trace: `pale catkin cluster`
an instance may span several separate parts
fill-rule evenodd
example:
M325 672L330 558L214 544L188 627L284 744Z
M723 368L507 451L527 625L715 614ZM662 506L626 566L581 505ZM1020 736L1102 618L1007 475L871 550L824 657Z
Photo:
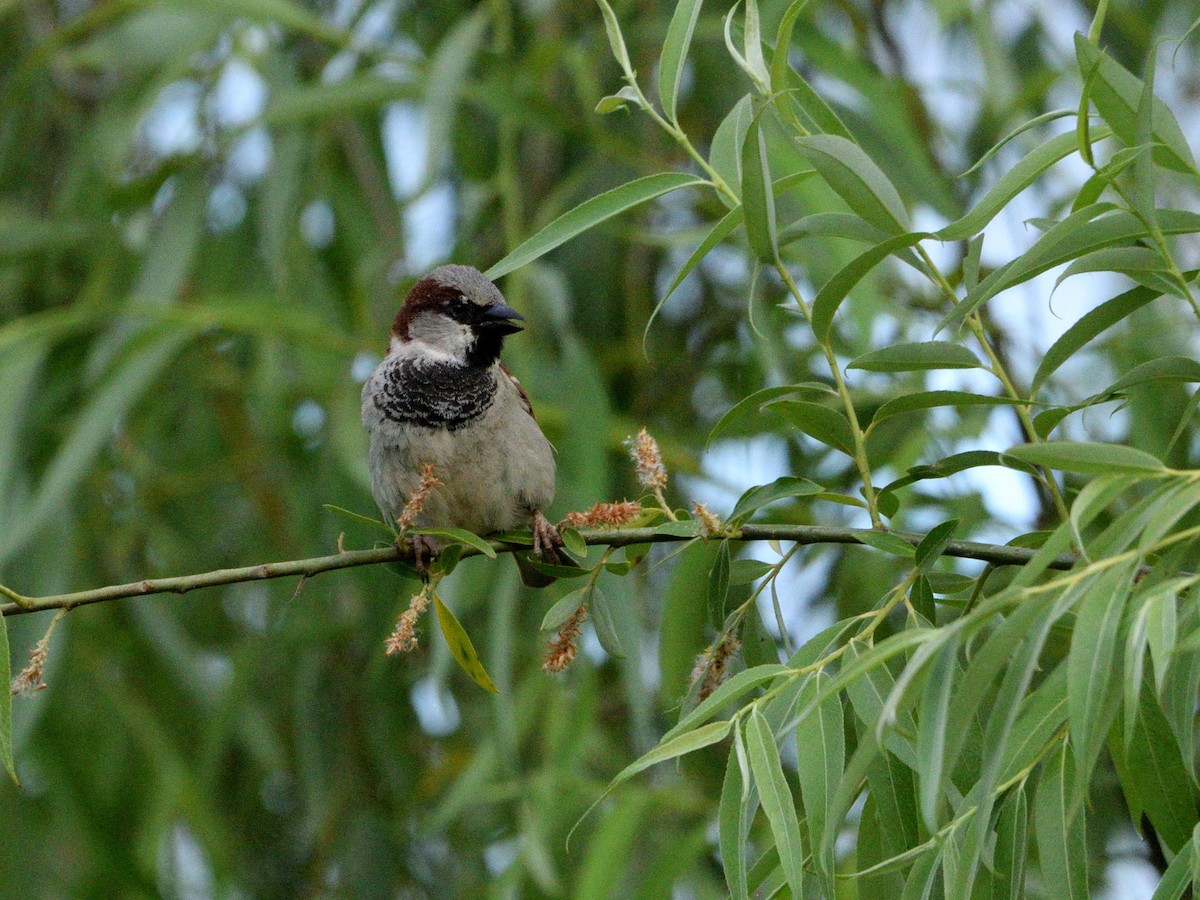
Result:
M577 527L618 527L627 524L643 511L641 505L636 502L623 500L619 502L599 502L585 512L571 512L566 515L562 524Z
M37 644L31 653L28 665L11 680L11 695L16 696L24 696L43 689L47 686L43 679L44 669L48 656L48 644L50 635L48 632Z
M666 487L668 479L667 471L662 459L661 452L655 440L643 427L636 437L627 438L626 443L630 450L631 457L635 463L638 481L643 486L653 491L661 491Z
M549 643L542 669L549 674L563 671L570 666L578 652L577 640L587 615L587 605L581 605L562 625Z
M729 661L740 648L740 641L734 638L728 638L715 645L707 648L696 657L690 680L690 687L700 683L696 701L701 702L711 695L727 678Z
M401 533L412 527L416 519L423 510L429 495L433 489L444 484L435 474L435 467L431 464L425 464L422 471L420 483L410 496L395 522Z
M693 519L698 523L701 534L705 537L713 537L721 535L724 531L724 526L719 517L707 508L705 504L693 501L692 512Z
M409 606L398 618L394 629L385 640L385 652L387 656L410 652L417 649L416 626L421 616L428 608L432 595L432 585L427 583L420 592L412 597Z

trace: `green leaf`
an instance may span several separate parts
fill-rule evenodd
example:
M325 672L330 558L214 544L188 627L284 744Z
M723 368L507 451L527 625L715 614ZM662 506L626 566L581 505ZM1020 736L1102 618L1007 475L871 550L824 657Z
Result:
M629 103L641 104L641 98L633 87L626 85L614 94L603 97L597 104L594 110L597 114L608 115L624 108Z
M761 111L752 121L746 133L742 151L742 200L747 238L751 250L761 262L772 263L777 259L778 253L774 196L770 171L766 135L760 125Z
M1075 47L1080 71L1085 73L1096 70L1090 84L1090 98L1101 115L1126 146L1138 146L1137 133L1137 112L1143 88L1143 82L1077 32L1075 36ZM1170 108L1161 100L1153 98L1153 114L1154 162L1169 169L1193 175L1197 172L1196 165L1184 134Z
M1120 688L1117 672L1116 652L1119 628L1137 565L1137 561L1111 570L1098 580L1079 605L1069 653L1067 658L1068 676L1067 691L1071 744L1078 772L1078 783L1074 785L1078 804L1083 801L1088 781L1117 711Z
M15 769L12 730L12 694L9 687L12 680L10 651L7 632L7 619L0 614L0 762L16 785L20 786Z
M637 179L592 198L558 217L524 242L487 270L485 274L488 278L494 280L537 259L541 256L596 225L645 202L682 188L705 183L700 177L682 173L661 173Z
M814 856L817 870L831 886L834 872L833 841L826 839L830 829L836 830L841 823L830 820L832 795L842 775L845 762L845 745L842 701L836 694L815 705L814 712L798 723L795 733L797 752L797 771L811 844L829 849ZM827 673L820 669L805 683L800 702L805 703L814 701L818 693L830 680Z
M1088 854L1085 829L1085 811L1081 808L1073 818L1068 802L1068 792L1074 780L1074 762L1069 746L1064 742L1044 764L1034 801L1035 830L1043 880L1053 896L1067 900L1085 900L1089 897L1087 871Z
M861 543L891 555L910 560L915 557L915 549L913 545L904 539L894 534L884 531L863 529L854 533L855 538Z
M454 659L468 676L480 687L493 694L499 693L492 680L483 666L469 637L450 609L435 594L434 598L437 617L441 632Z
M731 554L728 540L723 540L718 550L717 555L709 575L707 590L707 606L709 613L709 621L715 627L720 628L726 614L725 610L729 592L730 580L730 566Z
M539 629L545 631L557 629L578 610L579 606L587 602L590 589L586 587L576 589L571 591L551 606L544 616Z
M801 152L829 185L847 204L856 213L868 222L889 234L909 231L908 214L896 189L870 157L855 142L831 133L798 138L797 142Z
M1005 172L967 214L936 232L936 237L943 241L959 241L977 234L1014 198L1032 184L1053 165L1078 149L1076 134L1072 131L1051 138L1033 150ZM1093 144L1111 136L1109 129L1097 129L1090 138ZM985 156L981 163L1016 133L1005 138Z
M1106 248L1086 254L1068 265L1055 281L1055 290L1066 279L1079 274L1099 272L1111 272L1125 275L1142 285L1160 293L1178 293L1178 289L1169 277L1170 266L1158 250L1140 246Z
M783 400L770 403L765 408L777 414L789 424L818 441L852 456L854 455L854 440L849 422L841 412L819 404L807 401Z
M829 386L819 382L807 382L799 384L764 388L756 391L739 401L722 415L709 434L706 444L711 445L714 440L733 429L742 427L744 420L751 418L760 412L762 406L772 400L782 397L809 391L836 394Z
M803 861L804 853L794 800L784 775L778 750L774 736L762 713L757 707L753 707L746 721L744 734L747 754L762 806L771 828L790 890L794 897L805 897Z
M669 739L665 737L660 744L626 767L615 777L605 790L605 794L635 775L659 763L679 757L719 742L728 736L733 724L733 720L721 720L687 731Z
M611 657L624 658L626 653L621 640L618 618L620 612L612 600L598 588L593 587L591 591L590 610L595 631L602 647Z
M1013 736L1006 750L1001 768L1001 780L1007 781L1038 760L1067 723L1068 711L1067 697L1068 667L1060 663L1023 702L1021 711L1013 728Z
M1036 391L1055 371L1082 347L1104 331L1161 295L1158 291L1140 285L1101 304L1088 312L1063 333L1047 351L1038 367L1032 382L1032 390Z
M919 709L916 751L919 781L920 809L925 828L931 833L937 833L939 809L946 772L946 730L953 685L958 668L957 656L961 641L960 635L956 634L945 643L934 659L924 687L923 697Z
M453 135L457 107L469 72L482 47L491 13L489 7L479 6L471 14L460 17L438 46L431 59L425 82L425 90L421 99L428 132L425 140L426 152L422 183L414 193L422 193L443 176L454 147Z
M714 226L680 269L652 311L644 330L643 342L648 335L650 327L666 302L683 281L708 254L712 250L729 236L743 220L744 208L740 205L729 210Z
M941 341L894 344L858 357L847 364L846 369L855 368L873 372L901 372L952 369L980 368L981 364L975 354L962 345Z
M746 897L750 894L747 881L746 858L750 829L758 804L758 795L752 784L743 776L737 752L731 752L728 757L718 810L719 845L726 881L732 897Z
M742 154L751 121L754 117L753 101L748 93L738 101L718 126L713 136L709 157L709 164L722 178L729 187L736 192L741 190L742 178ZM731 202L721 194L722 201L726 203Z
M739 498L730 517L730 521L746 520L756 511L779 500L792 497L809 496L822 492L823 487L807 479L794 476L783 476L768 484L750 488Z
M627 78L633 78L633 71L628 53L617 17L607 0L596 0L601 9L607 35L612 53Z
M493 559L497 558L496 552L488 541L464 529L456 528L411 528L407 533L411 535L420 535L441 538L448 541L465 545L476 549L483 555Z
M942 554L950 542L959 524L959 519L952 519L942 523L930 530L917 546L915 552L915 566L920 574L928 574L937 560Z
M959 326L986 301L1003 291L1023 283L1060 264L1070 262L1091 251L1140 239L1148 235L1145 224L1131 213L1123 210L1112 211L1111 204L1095 204L1076 212L1059 222L1052 224L1030 249L1010 263L992 272L956 306L941 319L936 331ZM1200 231L1200 215L1184 210L1164 209L1159 211L1159 227L1163 234L1190 234Z
M996 397L952 390L939 390L906 394L887 401L877 409L871 421L873 425L893 416L906 413L942 407L1000 406L1013 405L1021 402L1005 397ZM1002 464L998 463L979 463L981 464Z
M1163 464L1152 455L1132 447L1114 444L1104 444L1068 441L1050 441L1040 444L1026 444L1013 447L1003 453L1001 459L1006 465L1009 459L1058 470L1095 475L1150 474L1166 471Z
M925 232L915 232L897 235L862 253L836 273L821 289L813 301L811 317L813 330L819 341L824 342L828 340L834 316L847 295L867 274L884 260L901 250L910 248L931 235Z
M702 0L679 0L667 30L659 63L659 97L664 115L671 122L677 121L676 108L679 89L688 53L702 5Z
M1200 363L1193 359L1181 356L1168 356L1152 360L1134 367L1099 394L1097 398L1106 398L1138 385L1156 381L1173 381L1189 383L1200 383Z
M738 673L720 685L713 693L680 719L663 737L664 742L683 734L709 719L726 706L758 687L786 675L790 674L792 670L785 666L777 664L767 664L746 669Z
M1200 842L1200 826L1196 827L1192 837L1166 868L1150 900L1179 900L1184 896L1188 889L1196 885L1195 868L1198 859L1197 847Z
M383 531L394 538L395 530L389 527L384 521L368 516L360 514L332 504L322 504L322 508L354 521L369 525Z
M730 585L740 585L751 584L775 569L775 565L755 559L736 559L731 561L730 574Z

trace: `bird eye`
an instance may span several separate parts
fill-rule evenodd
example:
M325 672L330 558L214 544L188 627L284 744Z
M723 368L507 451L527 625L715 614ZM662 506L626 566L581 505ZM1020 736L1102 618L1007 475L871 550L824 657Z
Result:
M468 300L461 296L456 296L447 301L447 310L451 316L458 321L463 322L469 321L471 317L473 304Z

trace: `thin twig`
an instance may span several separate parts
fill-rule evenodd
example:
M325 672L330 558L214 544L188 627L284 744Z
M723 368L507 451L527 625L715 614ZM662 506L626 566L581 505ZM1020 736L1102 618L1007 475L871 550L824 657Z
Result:
M369 550L348 551L326 556L262 564L195 574L152 579L77 592L39 597L26 597L0 585L0 592L14 601L0 606L0 615L8 616L54 609L68 609L93 603L161 593L184 593L201 588L284 577L300 576L308 578L323 572L401 560L411 555L409 549L391 546ZM780 540L804 544L860 544L856 529L830 526L760 524L743 526L728 538L740 541ZM677 542L697 539L700 535L664 534L651 527L609 529L580 529L586 544L619 547L633 544ZM1032 559L1037 551L1025 548L953 540L943 553L951 557L977 559L996 565L1024 565ZM1079 560L1075 554L1060 554L1049 564L1051 569L1068 570ZM498 553L528 550L523 545L492 541L490 546ZM899 532L890 532L915 547L925 535ZM480 555L480 550L464 545L462 557Z

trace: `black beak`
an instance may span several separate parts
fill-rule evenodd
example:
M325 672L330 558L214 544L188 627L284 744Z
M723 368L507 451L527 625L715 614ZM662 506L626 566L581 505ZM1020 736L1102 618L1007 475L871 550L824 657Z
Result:
M505 304L497 304L487 308L480 313L475 323L476 327L501 335L512 334L524 329L513 320L523 321L524 317L514 309Z

